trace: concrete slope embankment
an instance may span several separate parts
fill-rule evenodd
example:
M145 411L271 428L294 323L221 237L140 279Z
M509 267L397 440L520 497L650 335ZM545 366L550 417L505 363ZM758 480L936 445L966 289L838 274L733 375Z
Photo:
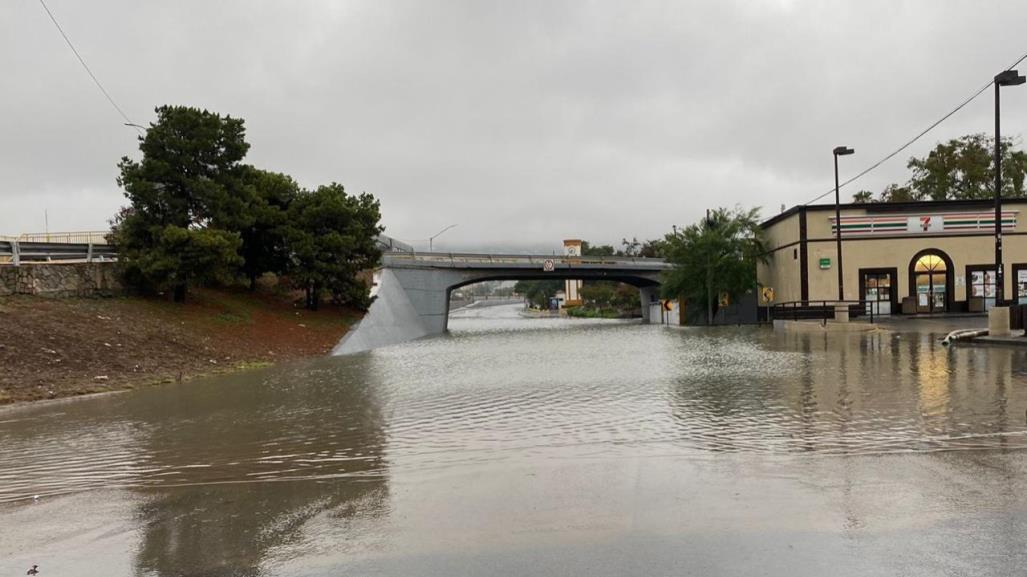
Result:
M413 304L392 270L383 268L379 283L379 289L377 297L364 317L339 343L332 352L333 355L341 355L352 354L416 339L430 334Z

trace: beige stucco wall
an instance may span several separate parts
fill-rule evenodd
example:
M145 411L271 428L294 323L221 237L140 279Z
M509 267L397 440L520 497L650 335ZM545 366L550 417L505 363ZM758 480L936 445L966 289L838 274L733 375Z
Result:
M924 249L937 249L947 254L952 260L955 268L954 277L953 298L957 301L965 301L967 292L965 275L967 265L986 265L994 262L994 237L966 237L846 240L843 244L843 269L846 301L859 299L859 268L896 267L897 271L898 300L910 295L908 272L909 265L915 254ZM813 300L837 298L837 254L835 242L830 241L809 243L809 298ZM1027 241L1024 236L1004 236L1005 285L1006 295L1012 299L1012 263L1027 263ZM831 258L832 264L831 269L823 270L819 269L819 259L824 257Z
M801 300L800 261L797 257L798 245L791 245L799 240L799 214L793 214L765 230L765 238L769 252L767 263L759 263L757 269L757 277L761 286L774 287L776 303Z
M965 301L967 297L966 265L987 265L994 262L994 237L986 232L958 236L937 234L909 235L898 234L891 238L847 237L843 239L843 268L846 301L859 299L859 270L867 268L897 268L895 291L899 302L910 293L908 268L915 254L924 249L935 249L946 253L954 263L953 301ZM810 300L828 300L837 298L837 250L831 226L834 210L808 210L807 215L808 279ZM793 258L793 249L787 248L773 253L767 264L758 267L758 277L762 285L774 286L778 302L801 299L800 261ZM1012 265L1027 263L1027 203L1008 203L1003 210L1017 212L1016 225L1012 232L1007 229L1004 235L1004 290L1007 298L1013 298L1014 277ZM768 227L765 231L768 244L772 249L799 240L797 214ZM882 215L860 208L842 210L842 216ZM912 216L928 214L949 214L949 210L923 210L896 214ZM818 263L822 257L831 259L830 269L821 270Z

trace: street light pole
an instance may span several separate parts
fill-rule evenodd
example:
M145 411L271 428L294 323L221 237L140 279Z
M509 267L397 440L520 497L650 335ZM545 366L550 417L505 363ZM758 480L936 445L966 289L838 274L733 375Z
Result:
M135 128L141 135L145 135L146 131L149 130L145 127L134 123L129 123L125 122L127 123L122 123L126 126Z
M835 184L835 222L836 244L838 271L838 300L844 302L843 269L841 230L840 211L840 203L838 163L838 156L854 154L854 150L844 146L838 146L833 149Z
M1002 306L1004 301L1004 278L1001 228L1002 224L1001 203L1001 139L1000 116L1000 86L1013 86L1023 84L1026 79L1015 70L1005 70L994 77L995 109L995 143L994 148L995 182L994 186L995 206L994 234L995 238L995 269L996 279L995 306Z
M453 224L446 227L434 235L429 238L429 252L433 252L433 240L445 232L457 226L457 224Z

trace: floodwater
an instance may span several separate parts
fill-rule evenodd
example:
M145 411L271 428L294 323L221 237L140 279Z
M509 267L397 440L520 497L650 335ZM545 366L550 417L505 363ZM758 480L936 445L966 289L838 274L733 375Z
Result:
M1006 348L943 348L937 340L952 326L938 322L894 321L887 330L861 335L785 335L766 328L672 328L621 322L520 318L512 306L454 312L450 335L347 357L332 358L121 394L0 410L0 575L19 575L36 563L43 575L362 575L401 576L544 575L774 575L1021 575L1027 563L1027 354Z

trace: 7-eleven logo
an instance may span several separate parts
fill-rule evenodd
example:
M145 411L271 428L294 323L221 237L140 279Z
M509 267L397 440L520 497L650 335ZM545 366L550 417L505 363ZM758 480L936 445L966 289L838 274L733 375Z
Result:
M907 232L912 233L932 233L944 231L944 217L941 215L923 215L921 216L913 216L907 218Z

